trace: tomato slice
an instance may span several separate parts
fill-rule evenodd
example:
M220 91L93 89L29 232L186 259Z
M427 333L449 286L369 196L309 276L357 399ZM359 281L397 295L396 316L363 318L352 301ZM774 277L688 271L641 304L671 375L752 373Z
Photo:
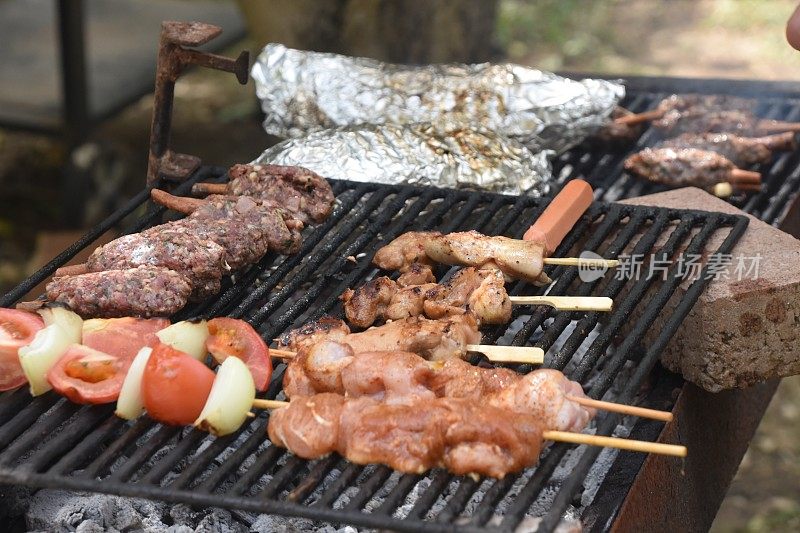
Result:
M234 356L243 360L251 371L257 391L265 391L268 387L273 369L268 346L250 324L242 320L224 317L212 319L208 323L209 336L206 345L207 349L214 357L220 363L230 356Z
M161 318L147 319L125 317L123 318L101 319L92 319L84 321L82 344L97 350L131 361L142 347L151 346L157 342L156 332L170 325L169 320Z
M47 373L47 379L55 391L76 403L85 404L100 404L114 402L118 397L130 362L122 358L96 350L80 344L73 344Z
M21 310L0 308L0 391L13 389L26 383L26 379L19 361L18 354L19 348L30 344L37 332L44 327L44 323L39 315Z
M145 409L150 417L163 423L175 425L191 425L199 416L210 393L215 376L214 372L201 362L188 355L162 343L158 343L154 347L146 365L142 378L142 396Z

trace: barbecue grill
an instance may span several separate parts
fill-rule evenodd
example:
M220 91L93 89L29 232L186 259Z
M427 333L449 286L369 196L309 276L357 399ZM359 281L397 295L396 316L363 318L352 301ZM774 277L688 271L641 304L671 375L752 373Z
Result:
M690 523L700 528L709 523L777 383L716 395L707 394L657 366L657 358L708 282L702 275L674 310L663 308L682 280L673 267L665 280L652 276L581 282L575 268L549 267L545 271L557 281L552 293L615 297L615 311L605 318L596 313L565 313L546 308L514 308L513 324L484 330L484 342L539 346L548 352L547 364L583 383L590 396L675 411L676 421L667 425L653 421L628 421L611 414L597 416L597 434L627 433L632 438L685 443L691 452L687 461L559 444L549 447L536 468L498 480L453 476L438 469L426 475L400 475L383 466L355 466L336 456L308 462L270 445L266 437L267 413L262 412L235 434L218 439L195 429L163 426L145 417L131 423L113 417L113 406L78 406L50 393L32 400L25 389L0 394L0 483L103 492L204 506L221 506L245 512L305 517L321 522L408 531L513 530L530 514L543 517L538 529L549 532L566 516L580 519L588 530L625 529L658 522L666 529ZM369 260L380 246L407 230L477 230L489 234L519 237L546 205L547 200L431 188L339 182L332 183L338 204L328 221L305 232L301 253L290 257L266 256L258 265L226 282L220 295L180 312L179 318L226 315L248 319L266 339L325 313L341 314L338 294L377 275ZM735 215L612 204L604 202L661 190L621 174L623 154L576 148L559 158L553 194L572 177L585 176L594 186L598 200L564 240L554 255L567 256L589 249L611 259L623 253L651 255L654 260L670 258L678 251L698 254L714 234L726 235L717 253L728 253L745 230L748 219ZM152 206L136 219L149 197L146 189L0 300L0 306L11 306L108 229L123 224L133 232L160 222L165 210ZM735 203L772 224L781 225L790 219L800 180L800 161L796 154L784 154L764 170L764 192ZM626 105L636 112L650 107L666 94L688 90L691 80L645 80L647 88L630 90ZM800 117L800 103L781 94L761 98L763 116L791 121ZM224 169L203 166L174 191L185 194L196 181L225 179ZM511 295L540 294L541 289L519 282L508 287ZM278 364L267 397L278 397L284 366ZM645 347L641 342L649 332L657 341ZM648 130L639 141L640 146L653 140ZM737 427L734 437L724 428Z

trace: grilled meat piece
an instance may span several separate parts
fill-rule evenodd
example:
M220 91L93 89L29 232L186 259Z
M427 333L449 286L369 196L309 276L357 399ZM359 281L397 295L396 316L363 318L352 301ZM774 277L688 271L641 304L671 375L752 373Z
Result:
M402 287L396 282L387 277L383 276L374 279L355 289L347 289L340 297L344 304L345 315L350 323L359 328L366 328L372 326L377 320L397 320L419 315L423 313L423 307L427 291L437 286L436 284Z
M279 346L288 347L292 350L298 352L304 349L307 349L319 342L326 340L338 341L350 335L350 329L345 322L339 319L327 315L317 320L305 323L301 327L282 334L279 338L275 339Z
M401 274L397 279L397 283L400 287L417 286L432 283L436 283L436 279L433 273L430 265L415 262L410 264L406 271Z
M504 324L509 322L511 318L512 307L511 302L505 289L505 280L502 272L490 262L480 268L468 267L460 270L448 280L426 291L423 307L426 316L433 319L470 312L478 319L481 324Z
M589 143L608 148L623 148L635 142L640 136L644 128L644 123L630 124L620 124L613 120L621 117L634 115L632 112L624 108L617 106L612 112L607 122L593 135L588 140Z
M332 211L335 200L331 187L326 180L309 169L294 166L238 164L229 169L230 181L227 188L228 194L252 196L259 199L265 205L286 211L304 223L324 221Z
M172 315L185 306L192 290L190 285L182 274L166 268L151 266L140 266L132 269L112 270L55 278L46 287L46 295L50 301L63 303L84 318L137 316L142 317L160 317Z
M483 235L476 231L467 231L433 236L424 240L423 245L427 257L434 261L445 264L481 267L491 263L501 270L507 277L525 280L541 287L551 282L550 278L543 272L544 246L539 243L498 236L491 237Z
M582 387L556 370L542 369L523 375L504 368L479 368L459 359L452 358L442 362L431 362L413 353L401 351L354 352L346 346L331 341L318 344L289 361L287 373L292 369L292 378L284 377L284 390L287 396L293 399L317 393L331 392L352 397L366 396L389 403L406 403L438 397L462 398L515 412L532 413L542 420L547 429L566 431L581 431L596 412L575 402L571 398L585 398ZM303 376L308 386L296 387L299 376Z
M507 411L456 398L440 398L404 404L383 403L367 397L346 399L334 394L321 394L293 401L287 406L273 411L268 426L269 437L275 445L285 447L299 456L308 459L319 458L336 451L352 462L359 464L380 463L405 473L420 473L437 466L445 467L454 474L476 474L500 478L536 463L541 449L543 429L535 417L524 413L516 413L511 417Z
M95 249L86 262L87 269L92 272L133 268L144 265L164 267L176 271L183 275L192 287L192 300L200 300L219 291L221 278L225 270L224 263L225 250L212 240L198 236L189 228L165 224L151 229L144 233L126 235Z
M672 139L665 140L655 146L655 148L663 148L682 149L693 148L716 152L728 159L735 165L741 167L760 163L765 164L770 162L774 151L791 151L797 148L795 134L790 132L760 137L741 137L726 133L684 134Z
M201 234L206 235L227 250L226 259L233 270L237 270L245 266L257 263L270 249L285 255L296 253L300 248L302 241L300 232L304 226L301 222L289 216L285 218L282 211L262 204L248 196L235 196L211 195L205 199L204 204L179 223L196 229Z
M652 182L666 184L674 187L693 186L704 188L712 186L718 183L731 181L731 173L735 168L732 162L721 155L714 152L692 148L679 149L663 148L658 149L646 148L626 159L624 165L625 169Z
M396 270L402 273L410 272L414 264L432 266L432 262L425 253L424 241L442 235L438 232L417 232L413 231L404 233L377 251L373 258L373 265L384 270ZM413 268L420 270L422 266L414 266Z
M434 360L442 360L454 357L463 357L467 352L466 345L480 343L480 335L475 318L470 313L441 320L429 320L422 317L414 317L398 320L357 333L350 333L345 323L328 317L317 322L307 324L298 330L290 331L277 339L279 344L297 352L308 349L315 344L323 340L330 340L349 345L356 353L380 351L404 351L416 353L427 359Z

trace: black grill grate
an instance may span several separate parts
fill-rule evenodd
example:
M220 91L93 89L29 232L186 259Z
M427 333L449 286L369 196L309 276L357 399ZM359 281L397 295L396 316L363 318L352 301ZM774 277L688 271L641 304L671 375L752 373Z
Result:
M444 531L456 525L465 530L514 529L550 484L553 473L569 457L577 461L572 474L563 482L542 525L551 530L579 491L598 451L557 444L549 448L537 469L498 481L463 478L436 471L427 476L400 475L383 466L357 467L336 456L307 463L269 444L265 436L266 412L250 422L238 434L218 439L188 428L164 427L146 418L130 423L114 418L111 406L80 407L49 393L31 401L26 390L0 394L0 482L96 491L208 506L222 506L249 511L308 517L317 520L399 530ZM379 246L409 229L439 229L444 231L477 229L486 233L519 237L541 211L545 203L532 199L451 190L338 182L334 184L338 204L329 221L307 232L301 253L287 258L272 256L226 285L218 297L180 314L189 316L229 314L249 319L267 339L322 313L341 313L338 294L378 273L368 262ZM673 269L666 282L650 278L581 282L576 269L558 267L547 272L557 280L552 292L561 294L614 296L616 310L607 318L595 313L559 313L547 308L514 308L517 330L499 326L485 331L485 341L539 346L549 351L549 366L560 368L583 383L593 397L602 397L609 389L619 401L633 401L666 343L703 289L705 280L697 280L680 307L671 313L662 308L681 280ZM556 255L574 255L581 250L593 250L608 258L626 252L671 257L679 250L698 254L712 235L723 231L727 236L718 252L729 252L746 227L747 219L731 215L596 203L565 239ZM120 213L3 299L0 304L7 307L102 231L124 217ZM597 432L611 435L619 420L615 416L600 416ZM541 291L522 282L509 286L511 294L535 294ZM134 230L155 222L163 211L157 208L132 226ZM278 365L268 397L278 396L284 366ZM645 333L653 328L661 332L656 342L644 349L640 345ZM141 193L126 209L131 212L147 198ZM194 180L219 173L208 168ZM657 291L648 302L641 297L649 290ZM500 522L492 517L502 508ZM406 501L413 490L416 500Z

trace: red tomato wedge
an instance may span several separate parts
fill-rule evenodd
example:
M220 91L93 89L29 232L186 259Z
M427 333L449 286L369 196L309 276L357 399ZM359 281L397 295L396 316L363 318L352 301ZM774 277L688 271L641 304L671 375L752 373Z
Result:
M268 346L250 324L242 320L223 317L213 319L208 322L209 336L206 343L207 349L213 356L220 363L230 356L234 356L243 360L250 370L254 380L256 389L264 392L268 387L273 369Z
M161 318L147 319L125 317L123 318L99 319L93 319L84 321L82 344L92 348L127 360L131 362L141 348L147 346L151 346L157 342L156 332L170 325L169 320Z
M85 404L100 404L114 402L118 397L130 362L122 358L90 348L84 345L74 344L66 352L48 372L47 377L48 381L56 392L76 403Z
M201 362L184 353L159 342L154 347L146 365L142 378L142 395L144 407L151 418L164 423L174 425L191 425L199 416L209 395L216 374Z
M0 308L0 391L13 389L22 385L27 381L20 365L18 355L19 348L30 344L37 332L45 326L40 315L20 310Z

